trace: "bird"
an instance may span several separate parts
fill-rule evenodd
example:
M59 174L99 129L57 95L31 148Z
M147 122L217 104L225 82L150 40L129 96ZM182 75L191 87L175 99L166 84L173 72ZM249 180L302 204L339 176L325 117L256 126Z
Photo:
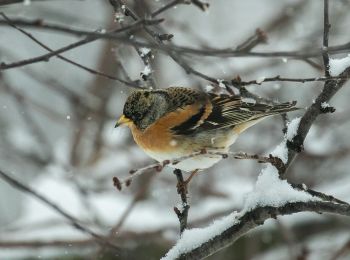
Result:
M223 158L219 153L227 153L240 134L250 127L270 116L281 114L299 109L295 107L296 101L282 103L273 105L248 101L237 95L217 94L184 87L171 87L164 89L153 89L135 90L128 97L124 105L123 113L114 127L125 125L129 127L136 143L148 155L159 162L170 161L176 161L168 166L191 173L187 182L198 172L213 166ZM213 151L218 153L207 153L201 151ZM175 160L179 158L186 158L181 161ZM199 153L195 156L190 156L195 153Z

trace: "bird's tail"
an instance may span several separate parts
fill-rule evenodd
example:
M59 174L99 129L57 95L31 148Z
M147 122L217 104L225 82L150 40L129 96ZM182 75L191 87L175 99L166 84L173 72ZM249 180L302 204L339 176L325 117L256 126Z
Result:
M249 111L255 112L255 117L254 115L251 119L236 126L235 126L234 130L236 133L240 133L261 121L270 116L281 114L288 112L298 110L302 108L300 108L295 107L295 106L297 102L295 101L290 101L292 102L287 102L274 105L260 104L244 103L243 101L242 106L243 110L244 108L249 109Z
M295 107L295 106L297 102L295 101L290 101L292 102L287 102L283 103L270 105L266 104L258 104L242 103L242 108L246 107L247 108L251 111L256 113L256 118L259 118L268 116L272 115L281 114L301 109L302 108Z

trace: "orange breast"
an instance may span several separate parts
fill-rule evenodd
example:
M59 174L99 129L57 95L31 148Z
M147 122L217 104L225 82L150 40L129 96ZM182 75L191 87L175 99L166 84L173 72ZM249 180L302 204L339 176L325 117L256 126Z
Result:
M175 150L181 149L181 139L179 140L176 136L172 136L170 129L184 122L199 111L199 105L191 105L184 107L184 109L179 109L173 112L167 114L148 127L144 131L138 130L133 123L130 127L135 141L139 146L145 150L164 152L171 152Z

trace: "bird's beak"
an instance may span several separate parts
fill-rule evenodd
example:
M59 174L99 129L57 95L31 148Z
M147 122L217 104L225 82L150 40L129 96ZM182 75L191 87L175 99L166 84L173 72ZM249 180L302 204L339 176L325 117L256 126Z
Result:
M122 125L126 125L130 123L132 121L124 116L126 115L122 115L117 122L116 121L115 128L116 128Z

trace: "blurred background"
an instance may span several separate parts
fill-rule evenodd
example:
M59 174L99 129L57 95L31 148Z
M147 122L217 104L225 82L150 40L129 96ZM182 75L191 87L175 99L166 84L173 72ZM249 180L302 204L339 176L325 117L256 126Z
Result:
M0 71L0 169L19 180L58 205L82 224L99 234L108 236L111 241L123 248L123 254L98 244L96 238L80 231L54 210L40 201L0 180L0 259L160 259L179 237L178 219L172 208L181 202L176 190L176 178L169 167L159 173L150 171L135 179L130 186L118 191L112 184L113 175L123 180L131 169L139 168L153 163L135 144L128 129L114 129L115 120L121 115L124 103L134 84L143 87L164 88L170 86L183 86L225 92L220 86L197 75L195 70L213 79L230 81L238 76L244 81L257 80L277 76L293 78L319 77L324 75L322 58L309 59L246 57L214 57L177 53L174 60L168 53L142 48L136 48L117 40L99 39L62 53L63 57L107 76L99 75L56 57L43 61ZM208 1L209 8L194 0L192 4L177 4L153 17L166 19L162 23L146 26L149 30L162 34L172 34L174 38L163 43L207 49L236 48L251 37L264 34L253 51L291 51L318 48L322 47L323 25L323 1L267 0L225 1L225 0ZM210 259L350 259L350 220L338 216L300 213L268 221ZM0 1L0 11L21 28L51 49L55 50L85 38L83 32L107 32L135 23L130 15L125 17L124 6L113 6L106 0L16 1ZM310 188L327 193L346 201L350 201L349 155L350 151L349 82L329 103L336 108L336 113L321 115L312 128L305 142L305 151L299 155L288 171L287 177L290 182L304 183ZM246 193L251 191L262 165L252 161L227 159L195 177L190 186L190 198L189 227L202 227L227 214L242 207ZM308 107L321 91L324 82L310 82L306 83L273 81L246 87L250 92L276 102L297 100L299 107ZM263 155L268 154L283 138L283 121L280 116L266 120L242 135L231 150ZM46 50L0 17L0 62L8 64L46 54ZM349 42L350 0L330 1L330 46ZM124 2L138 17L152 19L151 14L173 1L165 0L132 0ZM149 43L155 42L143 27L126 32L125 37ZM290 119L303 115L301 111L288 114ZM333 57L345 57L345 53Z

